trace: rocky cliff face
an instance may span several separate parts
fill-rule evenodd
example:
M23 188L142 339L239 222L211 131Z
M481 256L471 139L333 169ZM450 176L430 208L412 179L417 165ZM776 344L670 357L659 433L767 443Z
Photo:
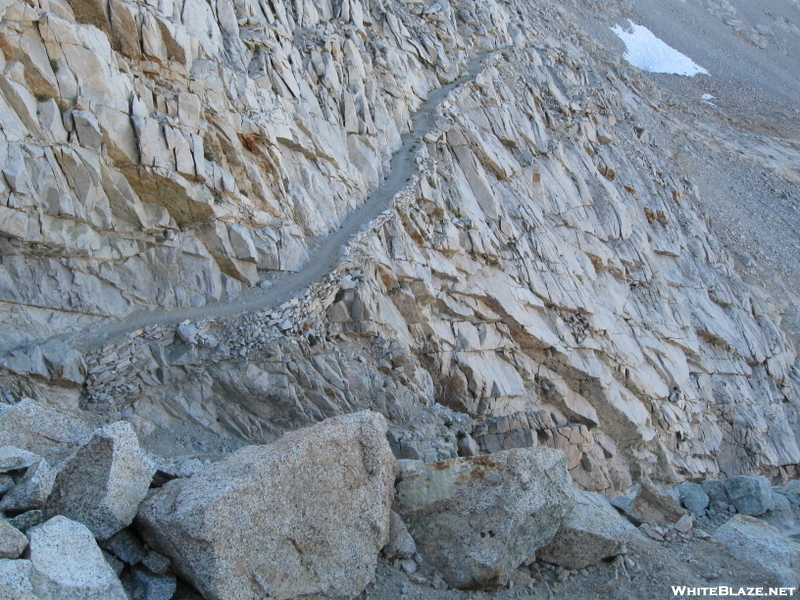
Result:
M399 456L432 460L454 456L466 440L488 452L542 444L563 450L578 486L610 494L644 477L665 481L750 472L785 478L799 461L796 355L767 293L739 278L730 256L697 210L702 191L679 166L695 128L674 109L672 98L587 35L576 7L515 2L250 1L5 0L2 4L0 100L2 185L0 220L3 368L0 380L8 403L27 395L133 423L146 444L163 453L217 452L249 442L271 441L283 431L356 409L373 408L390 418L392 447ZM343 252L333 242L360 229Z

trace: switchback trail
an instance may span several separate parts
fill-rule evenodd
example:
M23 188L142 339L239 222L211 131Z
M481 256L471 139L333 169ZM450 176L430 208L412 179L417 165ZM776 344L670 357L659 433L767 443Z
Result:
M298 295L314 283L320 281L335 268L341 257L341 251L352 237L391 206L392 199L406 184L417 170L415 150L421 138L432 129L437 118L436 107L453 89L475 79L482 67L483 63L496 49L479 54L469 61L465 71L459 78L432 91L412 118L412 129L402 137L402 143L391 159L389 173L381 185L369 194L365 203L350 213L338 229L311 244L309 260L301 271L283 272L272 277L267 288L252 288L233 301L207 304L201 307L184 308L172 310L137 311L117 323L102 322L90 326L78 334L73 333L57 336L86 350L106 339L146 326L172 324L188 320L221 318L251 311L276 308Z

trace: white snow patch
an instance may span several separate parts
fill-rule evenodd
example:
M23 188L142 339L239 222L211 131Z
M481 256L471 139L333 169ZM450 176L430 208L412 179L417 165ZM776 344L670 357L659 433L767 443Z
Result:
M689 58L673 48L654 35L650 30L645 27L628 20L629 26L628 30L619 25L610 29L626 44L626 51L624 57L629 63L645 71L655 73L665 73L688 76L693 76L699 74L709 74L706 70L695 63Z
M711 100L716 98L716 97L710 94L706 93L702 95L701 99L704 100Z

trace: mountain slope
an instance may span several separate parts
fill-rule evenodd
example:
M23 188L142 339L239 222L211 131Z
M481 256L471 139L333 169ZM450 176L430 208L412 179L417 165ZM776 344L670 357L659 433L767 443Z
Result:
M391 418L393 447L400 456L434 459L455 455L458 436L472 436L485 451L542 443L564 450L577 485L610 494L645 476L664 481L749 472L785 479L799 461L795 353L769 295L738 273L734 259L700 212L704 198L717 196L725 152L746 148L752 169L792 189L797 157L795 142L740 129L736 113L702 116L685 101L688 84L643 74L625 63L608 27L627 14L624 4L602 9L589 3L533 5L521 2L229 2L43 2L32 6L19 0L4 4L2 94L4 205L0 209L3 387L9 402L28 395L133 423L150 447L163 453L218 452L358 408L374 408ZM342 261L327 276L314 251L384 181L404 183L416 164L419 172L394 198L394 207L351 241ZM391 161L418 110L435 89L447 94L411 156ZM311 288L279 308L259 301L284 297L278 272L298 271ZM473 58L489 51L480 73L449 89ZM188 322L164 321L177 309ZM712 162L702 174L693 172L700 161ZM116 334L99 341L105 327Z

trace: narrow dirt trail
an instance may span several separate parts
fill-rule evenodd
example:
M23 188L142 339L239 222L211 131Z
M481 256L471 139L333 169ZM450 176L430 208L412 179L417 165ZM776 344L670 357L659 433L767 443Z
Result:
M134 312L122 321L97 323L78 333L65 334L59 338L85 350L93 347L107 339L150 325L174 324L187 320L222 318L251 311L273 309L299 295L314 283L320 281L334 269L340 260L342 250L355 235L391 206L392 199L418 170L415 151L422 137L432 129L437 117L436 108L453 89L475 79L482 67L483 63L495 50L481 53L470 60L465 71L459 78L432 91L412 118L412 129L402 137L402 143L391 159L389 173L381 185L370 193L365 203L350 213L338 229L312 243L308 261L301 271L279 273L272 278L267 288L252 288L231 302L211 303L201 307Z

